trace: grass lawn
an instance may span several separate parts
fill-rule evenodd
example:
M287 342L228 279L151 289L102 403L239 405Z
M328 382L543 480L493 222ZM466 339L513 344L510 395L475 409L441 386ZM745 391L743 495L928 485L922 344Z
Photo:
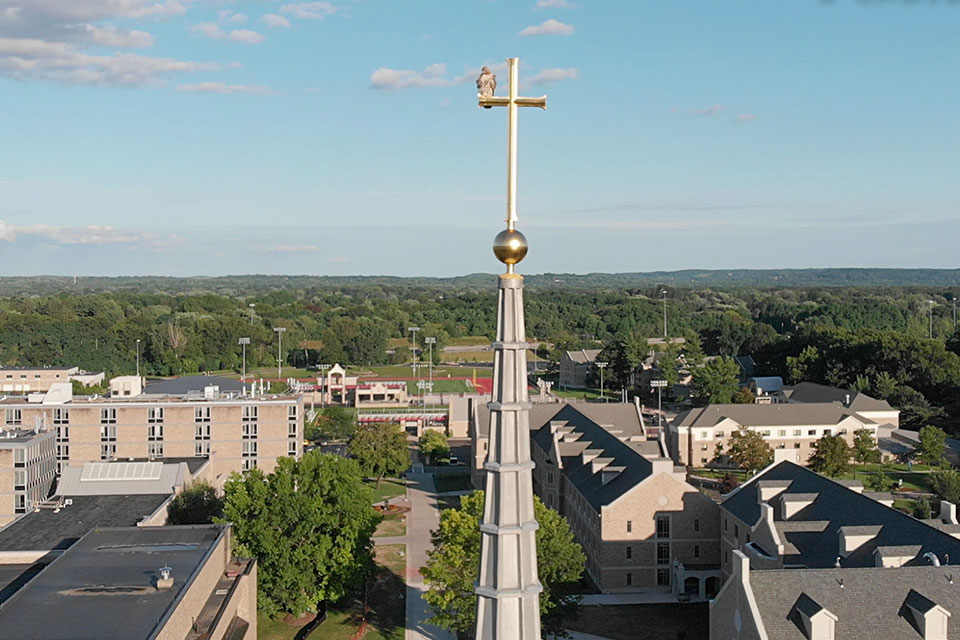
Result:
M489 345L491 342L490 338L483 336L464 336L466 337L449 338L447 342L447 346L482 346Z
M739 470L713 469L701 468L690 470L691 475L708 478L723 479L726 475L730 474L732 475L742 482L746 480L750 477L748 472Z
M454 380L443 378L438 379L434 371L433 392L438 393L467 393L473 391L472 387L467 385L467 382L463 380ZM413 395L418 395L422 392L418 389L416 380L411 380L407 382L407 393ZM427 381L426 374L423 381Z
M886 475L896 481L903 479L902 489L932 493L933 492L929 482L929 473L922 473L899 471L886 471ZM851 472L843 475L841 479L856 479L868 486L867 476L873 472L863 472L858 469L856 476Z
M385 537L402 536L406 535L406 518L404 514L385 516L374 533L374 537Z
M438 493L452 491L473 490L469 474L459 474L457 475L435 475L434 479L436 487Z
M659 604L596 606L584 606L582 617L566 626L569 630L592 634L615 640L672 640L681 632L685 632L687 640L709 640L709 612L707 603L696 604Z
M893 508L912 514L914 509L915 502L914 500L898 499L893 500Z
M553 389L552 392L556 396L565 398L588 399L596 399L601 397L599 391L580 389L565 390Z
M405 480L399 479L391 479L385 478L380 481L379 487L376 487L376 479L366 479L365 482L373 488L374 496L374 502L379 502L387 498L391 498L405 494L406 490Z

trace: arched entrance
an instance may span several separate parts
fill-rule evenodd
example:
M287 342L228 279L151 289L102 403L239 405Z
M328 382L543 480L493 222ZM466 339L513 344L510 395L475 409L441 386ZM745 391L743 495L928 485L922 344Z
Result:
M706 594L707 598L714 598L719 590L720 584L720 580L717 576L707 577L705 585L706 587Z

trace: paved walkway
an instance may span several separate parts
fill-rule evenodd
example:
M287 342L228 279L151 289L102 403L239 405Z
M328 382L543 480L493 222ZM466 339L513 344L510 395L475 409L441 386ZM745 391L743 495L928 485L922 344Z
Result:
M405 640L453 640L453 635L445 630L421 622L429 617L428 606L421 596L426 588L418 569L427 562L427 552L431 547L430 532L439 525L439 510L436 500L436 492L432 474L423 473L422 465L416 464L407 476L407 495L405 500L395 499L391 501L409 506L411 510L406 515L407 532L405 536L380 537L374 539L375 544L406 544L406 627Z

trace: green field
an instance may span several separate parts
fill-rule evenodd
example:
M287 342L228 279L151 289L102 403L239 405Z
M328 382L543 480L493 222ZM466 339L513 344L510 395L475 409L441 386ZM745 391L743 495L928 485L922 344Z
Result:
M489 337L483 336L463 336L465 337L449 338L447 341L447 346L480 346L489 345L491 341Z
M397 479L383 478L380 482L378 487L375 479L366 479L365 482L370 486L373 491L374 497L374 503L380 502L387 498L392 498L406 494L406 489L405 480Z
M406 535L406 517L404 513L400 515L395 515L385 516L377 528L373 537L377 538L382 537L389 537L402 536Z

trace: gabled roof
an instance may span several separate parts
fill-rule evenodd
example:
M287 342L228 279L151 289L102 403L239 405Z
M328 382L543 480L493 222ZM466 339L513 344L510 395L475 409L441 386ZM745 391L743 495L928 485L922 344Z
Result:
M834 426L847 417L852 417L864 424L873 426L874 422L845 407L839 401L830 403L802 404L714 404L688 410L679 414L671 424L677 426L696 428L703 427L713 427L725 419L730 419L745 427L808 426Z
M905 606L912 593L953 613L960 612L960 567L919 567L885 568L754 570L750 571L750 583L767 636L772 640L806 640L793 612L799 606L821 607L836 616L835 640L861 640L865 638L881 640L922 640L911 621ZM960 625L950 624L949 640L960 640ZM950 577L959 579L955 585L950 583ZM924 604L914 596L914 601Z
M855 411L892 411L896 410L885 400L879 400L857 391L843 389L810 382L803 382L783 389L790 391L789 396L790 401L796 403L815 403L838 402Z
M567 404L550 421L565 421L564 429L568 428L580 436L573 443L561 443L562 473L598 512L602 506L609 504L637 485L652 474L653 464L640 453L638 449L625 442L579 410L580 406ZM584 450L597 452L596 460L604 459L608 468L621 468L618 474L604 484L602 472L594 472L591 460L585 463L581 455ZM533 433L533 440L548 456L553 457L553 436L549 421Z
M942 562L946 555L960 562L960 540L922 521L913 518L801 466L785 461L774 465L737 489L722 502L720 507L750 526L757 523L761 515L756 483L767 480L789 480L791 484L781 493L768 501L774 510L775 525L784 547L784 565L800 565L812 568L833 567L839 554L838 534L840 529L854 527L853 531L873 531L880 527L875 536L841 560L842 567L871 567L875 565L874 553L882 547L887 554L894 548L911 547L899 550L912 557L907 565L921 565L929 563L922 555L932 551ZM781 505L789 501L810 502L786 520L782 518ZM956 576L960 579L960 568Z
M566 352L567 357L577 364L591 364L594 362L601 351L601 349L579 349L581 350L569 351Z

